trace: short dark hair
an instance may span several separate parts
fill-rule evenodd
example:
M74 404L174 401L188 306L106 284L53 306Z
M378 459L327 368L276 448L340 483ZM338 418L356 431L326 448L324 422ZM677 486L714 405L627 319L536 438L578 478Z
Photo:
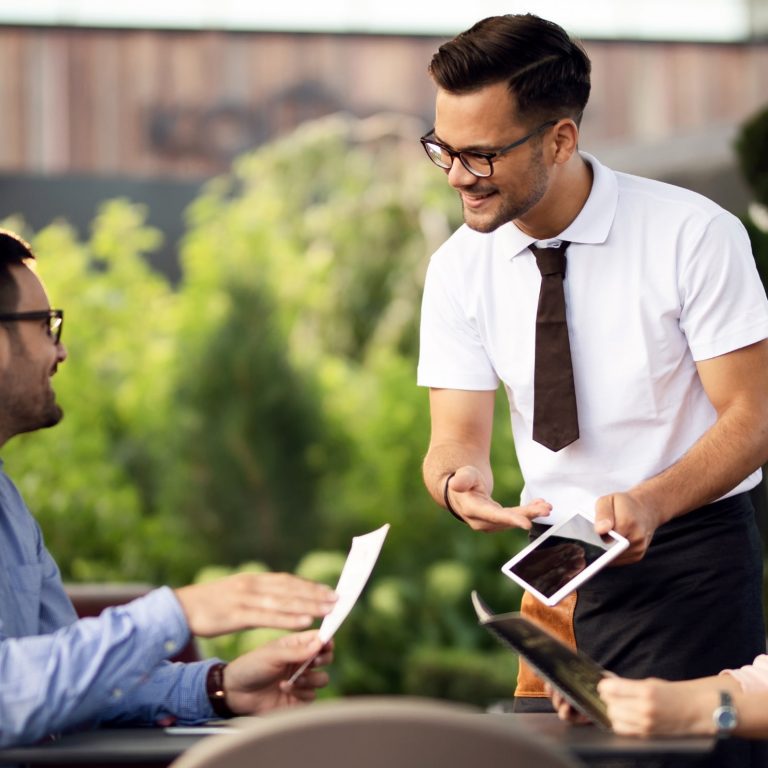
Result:
M485 18L440 47L433 57L428 69L439 88L452 93L468 93L506 80L510 92L515 96L518 113L523 120L539 121L569 116L578 124L589 97L591 63L584 49L558 25L532 14L517 15L510 14Z
M19 297L19 287L10 269L11 265L23 265L28 261L35 258L30 246L22 238L7 230L0 229L0 313L12 312L17 309Z

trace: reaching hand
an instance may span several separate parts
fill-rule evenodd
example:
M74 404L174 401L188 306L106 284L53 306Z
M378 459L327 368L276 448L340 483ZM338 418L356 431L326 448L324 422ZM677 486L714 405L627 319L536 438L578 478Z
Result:
M241 573L211 582L183 587L175 591L187 619L191 632L196 635L209 637L255 627L272 627L282 629L304 629L310 626L315 617L323 617L332 610L336 597L331 588L285 573Z
M465 466L458 469L448 482L448 495L452 507L471 528L479 531L490 532L513 528L531 529L531 520L537 517L549 515L552 506L540 498L529 504L517 507L503 507L491 498L482 474L478 469L472 466Z
M315 699L317 689L326 686L329 680L327 673L316 668L330 663L332 659L332 642L324 647L315 630L290 634L237 658L226 667L224 674L224 687L227 705L236 714L251 715L260 714L272 709L306 703ZM297 666L313 656L317 656L312 665L292 684L287 682Z

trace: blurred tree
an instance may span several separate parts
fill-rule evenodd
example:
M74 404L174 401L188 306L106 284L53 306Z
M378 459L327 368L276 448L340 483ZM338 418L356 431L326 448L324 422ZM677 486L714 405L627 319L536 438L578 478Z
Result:
M768 105L744 122L740 129L735 142L735 147L741 170L743 175L753 192L757 201L764 205L768 205Z
M180 584L205 566L201 579L257 558L263 567L293 569L332 583L352 537L389 522L393 526L368 589L339 633L333 685L326 694L435 691L435 695L463 696L468 686L457 677L472 678L477 689L501 698L511 685L503 673L494 640L477 626L468 593L474 587L498 610L516 610L521 592L498 569L526 540L520 531L483 536L460 524L431 501L422 484L420 466L429 438L428 392L415 386L420 298L428 256L460 222L460 203L414 141L422 126L391 115L365 121L339 115L303 126L290 136L241 158L227 176L212 180L192 206L182 250L182 279L176 290L148 268L143 256L157 246L158 234L146 226L142 209L117 200L102 208L89 241L79 245L66 226L51 226L33 239L54 302L65 304L70 355L56 382L68 418L52 432L15 441L6 456L69 579L126 578ZM496 498L513 504L522 485L510 433L508 406L500 390L493 447ZM262 631L213 642L208 648L227 657L265 639Z
M243 283L226 288L230 310L196 355L187 351L176 396L175 409L181 417L169 440L177 471L166 475L166 507L180 512L212 562L235 563L251 557L266 558L275 568L290 569L306 549L305 537L296 533L317 528L315 493L320 471L325 468L313 458L323 438L323 422L310 376L299 376L286 359L285 338L277 323L273 302L264 288Z
M758 269L764 285L768 287L768 106L751 117L741 126L734 145L741 170L754 195L755 200L748 213L743 219L749 234Z

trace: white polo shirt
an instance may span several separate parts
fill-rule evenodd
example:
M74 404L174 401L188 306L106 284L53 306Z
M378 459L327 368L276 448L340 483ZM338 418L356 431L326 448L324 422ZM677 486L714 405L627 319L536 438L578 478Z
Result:
M702 389L694 361L711 358L768 338L768 301L756 270L748 237L739 220L711 201L686 189L612 171L582 152L595 173L592 189L584 208L560 237L569 242L565 291L581 437L576 442L556 453L532 441L534 338L540 275L529 246L534 241L511 222L486 235L462 226L431 258L423 297L418 385L465 390L495 390L502 381L508 394L515 446L525 482L522 503L541 496L553 505L553 514L540 522L553 523L577 508L592 512L596 497L626 489L674 464L715 421L715 411ZM752 488L760 481L758 469L725 496Z

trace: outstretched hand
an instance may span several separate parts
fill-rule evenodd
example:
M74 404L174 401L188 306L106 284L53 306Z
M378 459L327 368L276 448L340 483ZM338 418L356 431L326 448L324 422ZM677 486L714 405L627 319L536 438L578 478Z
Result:
M209 637L255 627L269 627L294 630L308 628L315 618L323 617L331 611L337 597L329 587L286 573L240 573L210 582L180 588L174 591L185 614L190 630L194 635Z
M465 466L458 469L448 482L448 498L455 512L474 530L492 532L512 528L531 529L531 521L535 518L548 515L551 510L551 505L542 499L538 499L526 505L515 507L504 507L491 498L483 474L474 466Z

